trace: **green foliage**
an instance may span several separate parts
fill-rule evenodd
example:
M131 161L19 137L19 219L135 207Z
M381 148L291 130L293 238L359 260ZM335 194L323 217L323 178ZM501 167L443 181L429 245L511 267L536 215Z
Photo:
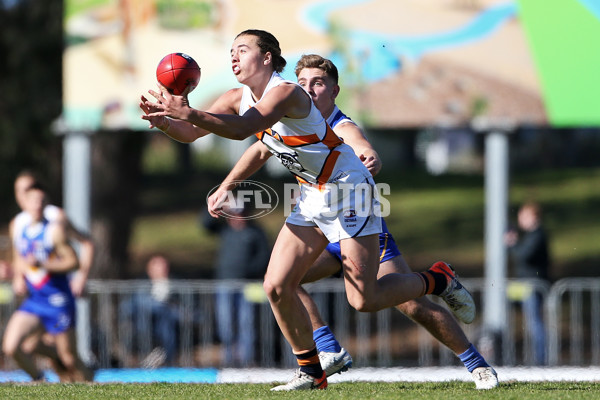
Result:
M488 100L485 96L481 95L472 100L470 116L472 118L485 114L489 107L489 102Z
M334 16L328 22L328 35L332 42L333 53L337 54L344 60L345 72L340 78L339 84L342 89L336 101L337 105L347 113L353 116L354 121L360 121L365 127L373 123L371 115L363 110L360 106L356 107L350 99L360 98L366 86L361 73L363 60L355 58L348 47L348 38L350 30Z
M448 175L432 176L423 171L415 170L388 171L384 168L377 181L391 184L392 193L385 197L390 201L391 215L386 218L387 224L404 256L413 268L418 269L438 259L446 259L460 267L462 276L482 276L485 257L484 229L485 201L483 176ZM545 208L545 220L550 234L553 257L552 276L556 279L567 276L583 276L594 273L600 254L597 244L600 237L600 227L596 222L600 216L600 169L594 168L543 170L514 174L511 183L509 218L514 222L517 208L523 201L535 198ZM156 245L162 250L198 255L192 258L194 267L204 263L203 269L210 269L216 244L214 240L205 240L197 222L197 214L204 206L207 192L222 180L224 173L204 171L187 184L171 179L166 179L156 183L152 192L146 190L143 201L145 210L152 204L171 204L171 209L161 209L161 215L143 217L136 224L132 243L137 254L147 254ZM284 220L283 211L276 211L258 221L268 232L273 242ZM270 184L281 194L277 183L260 176L254 179ZM179 233L169 232L168 225L175 226Z
M174 400L181 399L296 399L362 399L401 400L474 399L513 400L597 399L600 384L587 382L517 382L501 383L499 388L484 392L475 390L471 382L414 383L406 382L387 383L379 382L353 382L332 384L325 391L297 392L269 392L271 385L267 384L182 384L178 383L124 384L63 384L25 385L5 384L0 386L0 397L16 399L23 398L54 399L86 399L90 400L101 399L170 399Z
M142 171L146 174L156 174L173 173L177 171L177 155L176 142L171 140L161 133L152 132L146 135L153 136L144 150L142 157Z
M65 19L69 19L71 16L76 15L89 9L92 9L96 7L109 5L112 2L109 0L64 0L65 9L64 13Z

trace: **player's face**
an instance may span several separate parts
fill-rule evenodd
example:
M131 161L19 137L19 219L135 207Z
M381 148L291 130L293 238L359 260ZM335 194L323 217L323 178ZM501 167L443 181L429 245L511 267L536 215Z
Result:
M231 54L232 70L238 81L243 84L248 84L249 79L255 75L257 71L261 71L265 66L266 55L261 53L260 49L257 43L258 38L253 35L242 35L234 40L231 50Z
M31 189L26 191L25 196L24 206L24 210L31 216L33 221L40 221L43 217L43 212L45 205L45 194L42 190L36 189Z
M27 190L34 182L33 178L26 176L22 176L17 178L14 184L15 196L16 202L22 210L24 207L25 199Z
M331 112L335 104L335 100L339 92L339 86L322 70L318 68L303 68L298 75L298 83L309 93L318 109L323 113Z

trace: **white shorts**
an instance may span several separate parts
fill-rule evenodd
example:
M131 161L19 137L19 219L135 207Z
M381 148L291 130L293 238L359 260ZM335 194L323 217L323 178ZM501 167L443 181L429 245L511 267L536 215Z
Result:
M344 239L382 233L381 212L379 198L372 178L360 175L355 183L349 182L349 177L342 178L334 184L328 184L320 186L305 184L300 185L301 195L296 205L285 221L290 224L302 226L316 226L320 229L330 242L337 242Z

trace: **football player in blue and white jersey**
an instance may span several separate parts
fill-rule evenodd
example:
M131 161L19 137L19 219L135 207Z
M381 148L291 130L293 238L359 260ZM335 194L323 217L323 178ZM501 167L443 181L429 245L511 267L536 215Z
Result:
M382 164L379 156L359 126L336 106L336 99L340 91L337 68L331 61L315 54L302 56L296 65L295 72L299 83L311 96L315 104L336 134L343 139L346 144L350 145L372 174L375 175L381 170ZM446 309L432 302L425 297L421 297L396 305L397 309L423 327L458 356L472 375L478 389L490 389L498 385L497 375L467 338L458 323ZM352 359L346 350L342 348L329 328L322 318L313 300L303 288L299 287L299 295L309 313L313 327L313 333L323 368L328 376L348 369L352 364ZM379 236L380 242L380 264L378 278L390 272L409 273L411 270L398 249L392 236L382 218L383 230ZM302 283L312 282L333 275L341 273L342 265L339 243L330 243L305 276ZM464 322L470 323L457 315Z
M13 249L13 265L14 269L13 286L15 294L25 296L25 300L10 318L5 331L2 346L4 353L14 358L18 365L35 380L44 380L43 372L38 369L31 352L23 348L23 342L34 333L42 330L53 336L57 356L72 381L88 381L92 379L93 374L80 359L77 353L74 329L75 323L75 302L67 274L79 268L79 262L75 251L68 241L65 225L59 222L51 222L43 215L46 204L46 193L38 183L34 183L25 191L22 205L29 218L26 222L17 224L15 219L11 220L10 233Z

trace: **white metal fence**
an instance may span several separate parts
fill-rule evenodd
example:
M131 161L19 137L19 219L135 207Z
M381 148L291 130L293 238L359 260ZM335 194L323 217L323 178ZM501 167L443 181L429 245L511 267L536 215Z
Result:
M288 345L280 333L259 282L199 280L171 280L169 300L160 307L153 307L153 289L148 281L91 280L88 285L88 295L78 303L78 336L80 353L87 362L95 362L99 368L153 366L168 364L183 367L232 367L237 366L294 367L295 360ZM339 341L352 354L355 366L433 366L458 365L458 360L449 350L439 344L424 330L392 308L375 313L358 313L347 304L342 279L329 279L307 286ZM545 322L547 362L551 365L600 365L600 278L571 278L561 280L550 286L540 281L528 281L529 286L542 297L545 308ZM252 359L241 360L226 357L224 340L218 333L218 319L216 315L216 295L219 289L225 287L249 301L246 313L251 313L252 318L232 327L232 333L251 333ZM532 339L525 334L528 323L518 302L509 302L506 333L501 342L501 357L493 361L498 365L530 365L534 363ZM5 284L0 290L0 329L2 334L7 320L18 304L10 293L10 285ZM472 324L462 326L470 340L485 352L483 320L479 315ZM474 296L481 311L483 279L461 279ZM16 368L15 364L1 355L0 364L4 370ZM169 323L159 330L160 322L170 315Z

